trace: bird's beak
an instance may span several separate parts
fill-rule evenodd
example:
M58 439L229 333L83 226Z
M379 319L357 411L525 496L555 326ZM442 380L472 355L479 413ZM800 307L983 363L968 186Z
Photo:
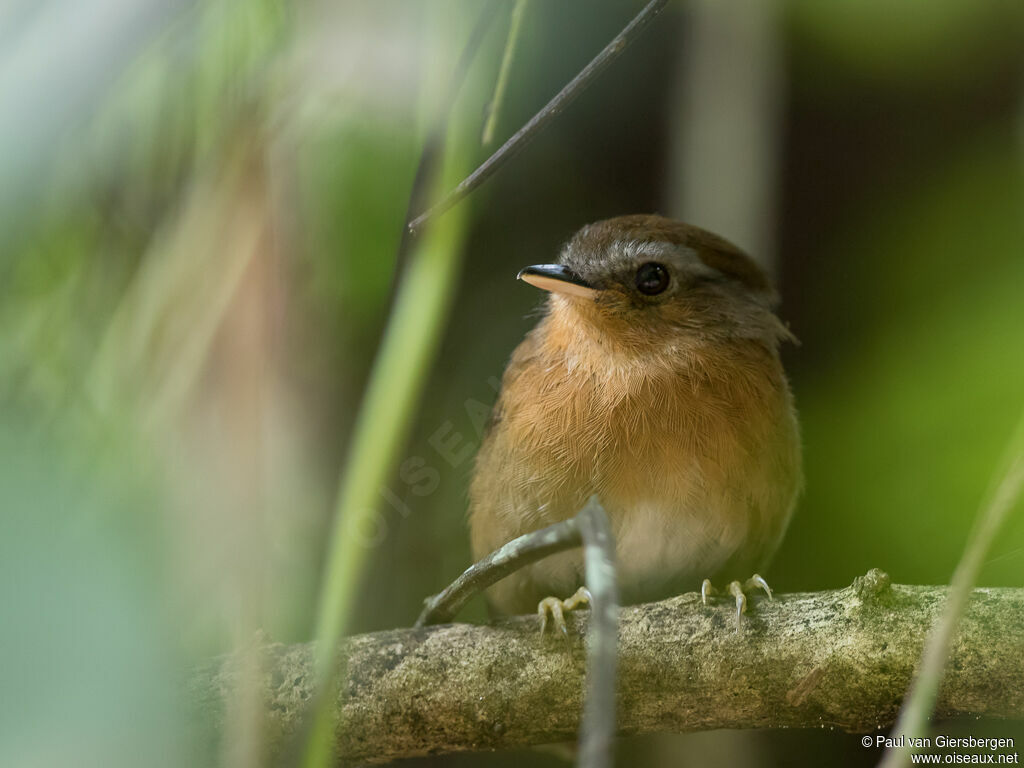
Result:
M516 277L534 286L551 292L591 299L597 296L597 290L572 270L562 265L550 264L544 264L524 267Z

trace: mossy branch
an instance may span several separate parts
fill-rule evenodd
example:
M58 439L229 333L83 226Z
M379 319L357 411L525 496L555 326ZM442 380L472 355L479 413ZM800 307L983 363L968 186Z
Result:
M696 593L620 611L618 722L620 733L708 730L726 728L835 727L863 735L892 725L921 652L925 628L932 625L944 605L948 587L890 585L886 575L874 570L846 589L756 599L737 633L729 604L702 607ZM536 617L519 617L484 626L453 624L361 635L344 640L339 651L348 662L335 714L346 725L335 732L337 752L345 762L377 762L413 755L518 747L574 739L582 709L586 612L570 616L576 639L568 651L561 639L539 637ZM937 703L937 716L964 714L1024 718L1024 589L977 589L972 593L965 615L958 626ZM314 689L313 645L266 645L261 685L266 697L268 747L278 756L295 737ZM199 671L192 681L193 692L215 723L223 719L223 705L244 669L237 656L228 656Z

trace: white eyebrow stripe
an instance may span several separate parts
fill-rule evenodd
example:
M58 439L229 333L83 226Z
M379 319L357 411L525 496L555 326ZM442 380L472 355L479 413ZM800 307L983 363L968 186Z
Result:
M677 246L669 243L635 240L617 241L614 246L627 256L637 262L652 260L661 260L684 269L691 274L695 274L711 277L722 276L719 271L709 266L701 260L694 249L681 245Z

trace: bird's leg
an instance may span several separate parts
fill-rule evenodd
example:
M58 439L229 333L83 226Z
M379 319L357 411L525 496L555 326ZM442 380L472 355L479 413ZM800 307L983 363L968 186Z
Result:
M556 628L562 633L563 637L568 638L568 632L564 618L564 612L573 610L582 605L589 605L592 595L586 587L581 587L571 596L565 600L554 597L548 597L542 600L538 604L537 612L540 619L540 633L544 635L548 622L549 614Z
M742 584L738 581L732 581L727 588L728 593L734 597L736 608L736 626L739 631L742 614L746 612L747 602L745 590L761 589L768 595L769 599L773 599L772 591L765 579L758 574L754 574ZM709 596L716 594L716 590L709 579L704 579L701 588L701 599L703 604L707 605Z

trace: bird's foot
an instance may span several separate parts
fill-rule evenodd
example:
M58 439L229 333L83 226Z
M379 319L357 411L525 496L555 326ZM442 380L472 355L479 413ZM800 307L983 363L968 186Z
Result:
M742 615L746 612L747 602L745 590L762 589L767 594L769 599L773 599L772 591L765 579L758 574L755 574L742 584L738 581L732 581L725 590L734 597L736 608L736 627L738 632L741 625ZM704 579L701 588L701 596L702 604L707 605L709 596L717 594L716 590L709 579Z
M591 594L586 587L581 587L571 596L565 600L554 597L548 597L542 600L538 604L537 612L540 619L540 632L542 636L545 632L550 617L556 627L567 640L568 638L568 630L564 618L564 612L574 610L581 606L590 604Z

